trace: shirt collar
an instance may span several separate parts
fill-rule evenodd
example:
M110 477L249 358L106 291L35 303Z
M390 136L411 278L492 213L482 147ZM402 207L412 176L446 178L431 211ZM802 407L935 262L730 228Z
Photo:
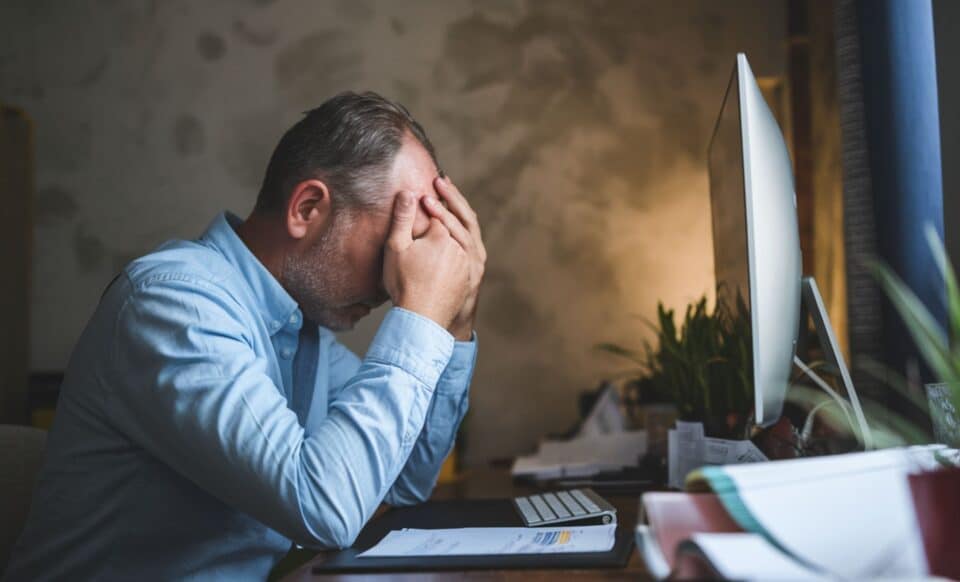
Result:
M235 229L242 221L230 212L221 212L210 224L200 240L220 252L229 263L235 267L252 292L257 302L257 307L273 335L288 324L299 329L302 319L298 304L252 252L241 239Z

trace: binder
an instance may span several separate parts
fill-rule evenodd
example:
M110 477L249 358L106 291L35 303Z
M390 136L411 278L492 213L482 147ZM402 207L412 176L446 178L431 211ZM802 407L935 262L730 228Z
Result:
M357 555L375 545L390 531L406 528L438 529L464 527L524 527L521 520L509 499L477 499L432 501L415 506L391 509L368 524L351 548L334 553L326 561L314 565L312 572L316 574L344 573L456 571L471 570L601 568L622 568L627 564L633 547L632 524L618 523L614 548L608 552L567 554L450 556L386 558L358 558Z
M744 531L729 515L717 496L709 493L653 492L643 495L641 505L642 519L647 525L638 525L637 530L638 549L652 575L657 578L666 578L677 566L678 550L682 543L697 533L735 533Z
M937 467L937 456L947 454L942 444L748 464L704 467L687 475L687 493L646 493L641 500L645 523L637 525L637 545L650 573L658 579L669 575L769 579L775 571L777 577L794 577L799 570L807 577L837 577L847 579L871 579L879 577L921 577L929 574L923 543L936 536L922 527L928 517L943 511L943 507L923 510L912 497L908 479L911 472Z

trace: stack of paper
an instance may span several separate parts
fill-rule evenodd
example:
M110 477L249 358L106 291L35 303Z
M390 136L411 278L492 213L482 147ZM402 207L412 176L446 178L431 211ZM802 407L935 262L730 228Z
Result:
M703 476L739 524L754 523L748 530L765 536L790 555L821 570L848 578L859 579L882 576L920 576L926 574L926 562L907 478L908 473L934 457L931 448L889 449L888 450L800 459L755 465L712 467L704 469Z
M620 398L615 386L608 384L585 419L576 437L565 441L543 441L535 454L517 458L512 469L512 475L544 480L568 477L588 477L603 472L619 471L625 468L638 466L640 459L647 451L647 431L626 431L627 421L622 409Z
M616 471L624 468L637 466L641 457L646 453L647 441L645 431L625 431L581 437L566 441L544 441L535 455L517 457L511 471L514 476L530 477L543 480L565 477L585 477L608 471Z
M607 383L591 410L583 422L578 433L578 437L587 437L626 431L627 427L627 419L623 409L619 393L614 385Z

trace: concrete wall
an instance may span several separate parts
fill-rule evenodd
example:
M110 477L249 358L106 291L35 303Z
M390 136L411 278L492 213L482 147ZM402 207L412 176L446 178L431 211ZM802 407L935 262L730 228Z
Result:
M747 51L757 76L783 74L784 2L765 0L580 1L307 1L190 2L17 0L6 3L0 26L0 99L26 108L37 122L37 187L31 358L33 370L61 369L104 287L124 263L170 237L195 237L219 209L248 212L273 144L302 111L345 89L372 89L406 103L428 130L445 167L472 200L484 225L490 259L479 328L482 351L473 391L469 460L478 461L527 449L544 433L563 429L575 418L575 395L623 365L591 350L601 340L639 346L648 333L640 318L653 316L658 299L680 307L713 287L705 150L736 51ZM376 325L375 317L344 339L361 352Z
M31 206L33 188L32 145L32 130L29 118L21 111L3 106L0 102L0 192L4 197L3 211L0 215L0 264L2 268L0 279L0 311L4 318L0 331L0 424L26 424L29 347L27 340L29 330L29 281L32 233Z
M834 19L834 1L817 1L808 3L810 66L810 107L814 242L814 264L813 273L823 298L836 338L848 364L852 361L849 346L843 203L842 146L837 85Z

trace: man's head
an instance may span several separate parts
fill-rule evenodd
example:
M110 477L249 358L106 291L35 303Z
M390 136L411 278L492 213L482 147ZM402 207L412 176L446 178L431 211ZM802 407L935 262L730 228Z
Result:
M265 261L310 320L335 330L349 329L373 308L388 299L382 285L382 259L395 195L402 190L414 191L418 198L435 195L431 182L440 173L432 145L423 130L404 107L372 93L341 93L310 112L283 135L271 158L253 215L247 222L276 231L274 236L264 236L272 248L260 248L258 254ZM429 220L421 210L414 231L424 231Z

